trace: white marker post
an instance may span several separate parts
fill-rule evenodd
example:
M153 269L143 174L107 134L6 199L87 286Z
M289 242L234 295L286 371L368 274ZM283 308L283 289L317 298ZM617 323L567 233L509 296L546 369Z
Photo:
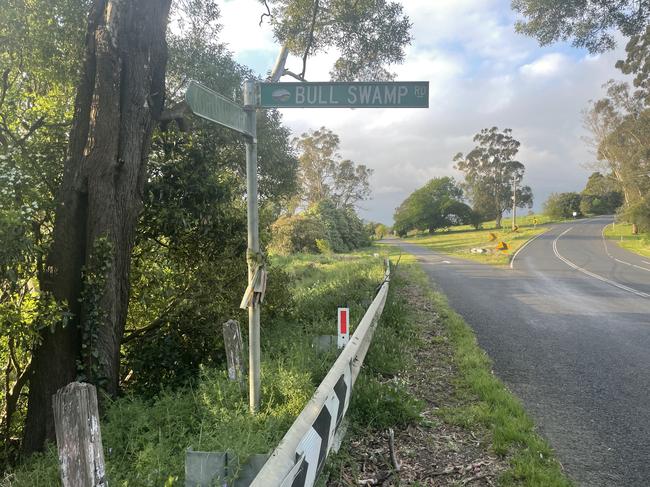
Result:
M349 340L349 308L338 308L338 336L337 345L338 349L343 349Z

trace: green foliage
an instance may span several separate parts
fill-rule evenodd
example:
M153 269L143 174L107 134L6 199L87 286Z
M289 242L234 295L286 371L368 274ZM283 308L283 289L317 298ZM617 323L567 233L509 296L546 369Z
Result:
M83 321L81 319L81 349L79 361L77 366L78 372L77 380L94 384L100 388L105 387L108 378L101 376L101 367L99 361L99 329L103 326L107 316L101 305L101 300L106 288L108 273L112 264L111 259L113 248L111 242L105 237L100 237L93 242L92 252L88 260L88 264L84 266L82 279L83 285L80 300L82 304Z
M523 15L527 20L517 22L516 27L517 31L534 37L544 46L556 41L572 39L574 46L586 48L592 53L598 53L615 48L615 30L619 30L624 35L628 37L642 33L650 21L650 3L646 0L623 0L615 2L605 2L597 0L512 0L513 9Z
M345 252L361 248L370 245L369 237L365 231L363 223L354 210L350 207L340 208L328 200L324 200L310 207L305 213L308 215L316 216L325 229L326 233L326 238L333 252Z
M552 193L545 202L543 211L545 215L554 218L570 218L574 216L573 213L575 212L577 216L582 216L581 209L581 198L580 194L572 192L565 193Z
M365 229L366 233L371 239L380 240L391 233L392 229L384 224L370 221L365 224Z
M272 239L269 248L271 252L282 255L287 255L298 252L316 253L321 251L321 247L329 246L326 232L317 216L313 215L299 214L295 215L282 217L273 224L271 229Z
M426 185L412 193L395 211L393 229L399 236L404 236L411 230L426 230L433 232L438 229L455 225L471 223L475 219L471 208L461 201L462 191L451 177L445 177L431 179Z
M626 46L626 50L627 56L625 60L619 60L616 65L625 75L634 74L634 86L644 93L646 105L650 105L650 24L645 27L645 32L632 35Z
M503 212L512 206L513 182L516 182L516 203L519 208L532 207L533 197L530 187L521 185L526 167L520 162L514 159L519 151L520 143L512 137L512 129L504 129L501 133L496 126L489 129L483 129L472 138L478 145L466 155L459 153L454 157L457 169L465 173L465 182L464 187L471 201L475 212L481 215L481 220L494 218L499 229Z
M144 204L132 262L131 291L127 329L123 345L123 386L148 398L164 388L174 390L196 380L202 367L220 367L224 359L221 324L232 318L245 322L246 314L238 308L246 283L246 220L245 149L241 137L222 127L193 118L191 134L180 132L170 125L155 134L149 165L149 177L145 185ZM168 90L175 101L188 77L200 80L221 93L239 93L242 80L253 75L250 71L236 63L219 39L219 12L216 2L209 0L175 1L172 17L175 28L169 33L170 59L168 70ZM261 239L267 241L270 224L284 205L295 193L297 164L287 128L282 126L279 112L266 111L258 117L259 190L261 203ZM264 309L265 319L276 319L285 315L292 307L287 281L280 269L271 269Z
M270 21L277 41L288 48L291 53L301 57L326 51L330 48L336 49L340 56L336 61L330 74L336 80L341 81L390 79L394 76L383 66L402 62L404 58L404 47L410 43L410 21L403 13L403 7L397 2L382 0L351 2L344 0L320 0L316 2L308 2L300 0L266 0L265 4L270 6ZM301 76L305 75L304 64Z
M585 188L581 193L580 210L581 214L592 214L596 215L613 214L623 204L623 198L621 193L618 189L618 185L615 179L611 176L604 176L598 172L594 172L589 178Z
M650 194L626 208L623 214L624 218L631 222L635 223L641 232L650 232Z
M323 253L334 252L345 252L364 247L370 244L369 236L363 223L351 207L339 208L329 201L325 200L312 206L306 211L300 214L282 217L275 222L272 227L272 238L269 248L273 253L284 255L299 252L319 252Z
M54 195L60 181L74 99L74 83L78 74L88 2L68 0L10 0L2 3L0 18L0 366L3 371L0 399L2 414L0 429L3 446L0 450L0 470L17 455L26 406L26 396L23 389L30 374L31 349L39 343L41 330L66 325L70 317L66 303L57 303L52 296L42 292L40 281L46 273L46 255L51 242L55 205Z
M175 478L173 485L182 485L186 448L205 451L232 451L238 458L238 464L243 464L251 454L268 452L277 444L313 393L317 385L331 365L335 354L317 354L311 346L312 336L333 332L335 325L336 308L346 303L350 308L354 326L373 296L375 287L382 277L382 266L380 260L366 256L308 256L302 255L276 259L271 269L282 268L284 274L274 275L270 283L282 280L292 286L284 296L268 297L272 301L294 296L293 310L285 316L265 313L274 306L266 303L262 313L262 403L259 412L253 416L248 411L247 388L227 379L224 364L217 364L218 368L200 367L198 377L191 385L174 389L164 388L149 399L131 393L108 404L101 426L109 485L144 486L158 487ZM44 455L36 455L0 480L1 487L49 487L59 484L58 461L55 449L50 447ZM154 364L159 368L171 367L168 363ZM219 327L213 333L222 334Z

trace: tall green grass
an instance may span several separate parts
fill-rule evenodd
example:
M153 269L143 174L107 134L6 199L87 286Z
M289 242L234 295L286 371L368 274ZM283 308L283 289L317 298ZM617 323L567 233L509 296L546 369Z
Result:
M283 319L268 322L262 312L262 401L259 413L253 416L248 411L247 386L228 381L226 371L205 369L197 382L181 390L164 392L150 402L131 395L109 403L101 425L109 485L134 487L183 485L185 452L187 448L206 451L231 451L243 464L251 454L271 452L307 402L335 359L336 351L320 353L311 346L314 335L336 334L337 306L350 306L351 329L357 324L374 295L375 289L383 276L383 261L365 252L355 255L301 255L277 259L274 264L282 267L291 281L292 313ZM1 487L48 487L60 485L55 447L50 446L45 453L33 456L0 480Z

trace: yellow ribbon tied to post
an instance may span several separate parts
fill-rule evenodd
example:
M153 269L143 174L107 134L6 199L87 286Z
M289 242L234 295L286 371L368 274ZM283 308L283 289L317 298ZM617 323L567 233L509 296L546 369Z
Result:
M242 309L247 309L263 302L265 294L267 282L267 277L268 273L266 269L266 260L264 254L260 253L254 253L248 248L247 255L247 260L252 270L253 276L247 287L239 307Z

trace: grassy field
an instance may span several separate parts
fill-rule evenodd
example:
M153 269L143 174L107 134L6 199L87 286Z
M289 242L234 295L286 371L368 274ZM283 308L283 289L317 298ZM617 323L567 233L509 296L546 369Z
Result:
M494 221L483 224L483 229L477 230L470 226L464 226L452 227L448 232L438 231L433 234L417 235L407 238L406 241L419 244L437 251L468 259L490 264L507 265L511 257L526 241L535 236L546 231L547 227L542 225L552 222L550 218L544 215L534 215L516 218L519 229L514 233L511 229L511 219L503 219L501 229L495 229ZM503 240L510 248L504 252L496 250L496 245ZM488 249L488 254L474 254L469 251L473 248L483 248ZM490 240L491 234L495 236L495 240ZM534 218L538 221L537 225L534 224Z
M389 485L427 485L421 470L437 463L444 468L451 460L477 462L477 457L487 460L478 463L489 470L492 464L499 464L490 472L481 472L504 486L518 485L548 487L572 485L563 472L548 444L536 433L534 424L518 401L492 372L491 361L478 345L474 333L461 317L452 310L442 294L433 289L427 277L411 255L403 255L392 281L387 323L382 323L371 349L371 364L385 362L385 356L399 356L397 367L370 366L364 373L367 379L382 383L398 383L421 403L408 402L395 409L413 412L414 406L422 411L417 428L424 431L422 439L410 442L414 429L404 426L411 420L407 414L371 422L359 410L359 398L355 402L351 413L353 427L341 451L328 462L327 484L324 479L320 485L343 486L358 481L359 476L377 478L377 472L370 474L373 455L387 469L391 468L386 442L374 442L368 438L384 438L386 428L395 428L397 441L401 446L402 468L398 476L394 473ZM465 485L473 474L463 474L462 470L445 474L429 471L428 475L440 480L434 485ZM384 246L381 251L389 253L399 252L394 247ZM388 347L390 352L377 354L378 347ZM383 405L378 404L369 411L381 411ZM369 453L363 452L364 444L369 444ZM396 310L399 318L393 319ZM362 475L360 465L366 470Z
M607 226L605 230L605 236L611 239L623 248L630 251L646 257L650 257L650 234L646 233L640 233L636 235L632 235L632 225L627 223L615 223L617 224Z

